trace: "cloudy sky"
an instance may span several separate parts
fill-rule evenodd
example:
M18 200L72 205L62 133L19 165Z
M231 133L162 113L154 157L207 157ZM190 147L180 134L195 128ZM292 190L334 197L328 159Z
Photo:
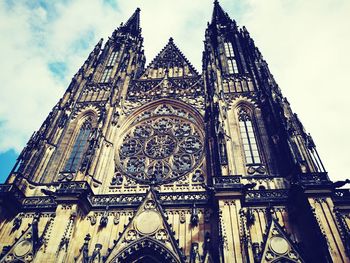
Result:
M0 2L0 33L1 37L0 72L0 182L5 180L18 155L33 132L38 129L51 109L63 94L71 79L100 38L107 39L113 30L129 17L137 7L141 7L141 20L145 50L148 63L161 50L171 35L177 45L197 69L201 70L201 55L206 24L210 20L213 5L212 0L103 0L88 0L26 1L6 0ZM221 5L240 26L246 26L269 64L271 70L293 109L299 116L306 128L312 135L325 165L332 179L348 179L346 149L350 147L349 132L350 127L348 102L350 95L348 80L350 72L350 0L220 0Z

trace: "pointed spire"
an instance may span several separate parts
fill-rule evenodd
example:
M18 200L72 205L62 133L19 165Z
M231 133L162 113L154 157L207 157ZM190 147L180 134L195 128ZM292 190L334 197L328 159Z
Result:
M128 20L121 28L125 31L130 33L136 36L137 35L139 34L141 30L140 27L140 8L137 8L133 14Z
M101 38L97 44L96 44L92 53L99 53L101 49L103 42L103 38Z
M214 6L212 18L212 24L221 24L228 23L232 21L228 15L222 8L220 5L218 0L215 0L214 2Z

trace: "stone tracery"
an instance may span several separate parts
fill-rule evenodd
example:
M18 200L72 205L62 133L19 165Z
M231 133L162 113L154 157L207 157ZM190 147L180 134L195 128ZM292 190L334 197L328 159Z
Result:
M151 113L148 111L146 117L140 118L138 124L127 130L118 151L120 169L121 168L125 174L135 179L148 183L152 182L155 183L168 182L186 174L198 166L202 156L204 144L202 132L197 123L195 123L194 118L187 116L181 111L176 111L171 107L163 104ZM175 114L178 112L182 112L182 114Z

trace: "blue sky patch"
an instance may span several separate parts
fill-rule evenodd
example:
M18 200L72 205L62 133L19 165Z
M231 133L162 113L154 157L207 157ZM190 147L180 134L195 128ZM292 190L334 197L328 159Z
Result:
M79 38L74 41L72 45L72 49L77 52L81 52L86 50L91 49L91 45L93 44L93 40L95 39L95 34L94 30L90 29L92 30L87 30L80 35Z
M119 10L118 5L116 0L103 0L104 3L116 10Z
M66 63L62 62L53 62L48 64L49 69L55 77L56 77L60 80L64 80L67 74L67 67Z
M12 149L5 152L1 153L0 154L0 161L1 159L0 166L0 183L4 183L14 165L18 156L18 154Z

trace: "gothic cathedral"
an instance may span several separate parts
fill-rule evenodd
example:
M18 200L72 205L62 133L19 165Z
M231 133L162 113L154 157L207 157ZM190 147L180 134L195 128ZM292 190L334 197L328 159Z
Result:
M349 180L333 182L329 179L312 139L282 94L261 54L245 27L239 28L215 0L212 18L206 29L201 74L194 68L171 38L154 59L146 67L140 24L140 9L136 10L126 23L117 28L104 44L98 43L74 77L64 95L54 107L38 131L34 133L20 155L5 184L0 184L0 262L169 262L178 263L285 262L350 262L350 191L342 188Z

